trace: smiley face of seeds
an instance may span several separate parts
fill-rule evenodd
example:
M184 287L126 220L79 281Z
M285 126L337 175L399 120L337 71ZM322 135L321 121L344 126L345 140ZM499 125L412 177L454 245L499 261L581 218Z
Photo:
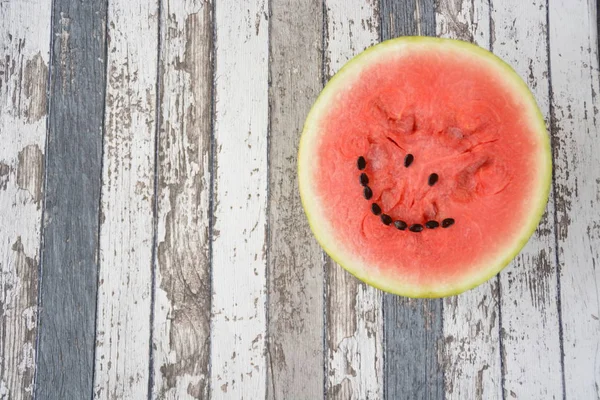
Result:
M408 223L401 219L395 219L389 215L382 212L381 207L375 202L371 202L371 211L374 215L379 217L384 226L388 226L393 225L397 230L404 231L408 228L408 231L416 233L422 232L426 229L432 230L439 227L448 228L456 223L453 218L445 218L440 221L432 220L428 220L423 224L418 222ZM359 182L363 189L363 195L366 200L370 200L373 196L373 192L369 185L369 178L365 171L367 165L367 161L363 156L359 156L357 160L357 167L360 172L359 178ZM433 172L428 177L427 183L430 187L435 185L439 179L438 173ZM414 161L414 156L409 153L404 157L404 167L408 169Z

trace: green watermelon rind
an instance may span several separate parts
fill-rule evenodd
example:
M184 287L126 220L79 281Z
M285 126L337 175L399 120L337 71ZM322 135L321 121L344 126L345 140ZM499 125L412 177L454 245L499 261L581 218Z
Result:
M417 298L435 298L456 295L480 285L497 274L508 265L523 248L535 231L543 215L548 199L551 186L552 164L550 139L545 124L544 118L529 87L509 65L489 51L467 42L453 39L409 36L388 40L371 47L353 58L340 69L329 81L316 100L307 117L300 141L298 155L298 176L301 201L311 229L315 237L321 246L332 259L357 278L381 290L403 296ZM314 139L318 131L319 121L336 90L354 79L362 70L361 65L369 66L371 60L380 60L381 55L388 51L401 51L422 46L431 47L434 52L439 45L446 47L452 46L489 63L488 67L495 68L504 76L505 83L513 85L515 91L529 107L530 115L528 119L539 136L543 150L538 154L540 166L538 196L530 210L530 218L512 244L499 254L492 254L489 258L492 265L483 265L477 269L480 273L466 276L459 281L448 284L441 282L435 287L417 286L408 282L402 282L361 263L357 256L340 248L336 240L328 236L325 218L319 218L319 202L310 185L310 168L305 168L303 164L310 166L313 161L310 156L310 141Z

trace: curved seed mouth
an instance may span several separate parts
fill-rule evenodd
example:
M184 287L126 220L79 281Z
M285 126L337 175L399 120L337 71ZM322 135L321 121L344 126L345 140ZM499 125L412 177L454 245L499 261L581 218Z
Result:
M418 233L427 230L437 229L438 227L447 228L455 224L454 218L446 218L440 221L432 220L427 220L424 224L418 223L407 223L406 221L399 219L394 220L390 215L384 213L380 205L375 202L371 203L371 213L379 217L383 225L388 226L392 225L398 230L403 231L407 230L411 232ZM365 170L367 165L367 161L363 155L357 158L357 167L361 172L359 176L359 182L363 189L363 195L366 200L370 200L373 196L373 192L369 185L370 180ZM438 173L431 173L428 178L428 186L434 186L439 179ZM404 161L404 165L407 169L413 162L415 157L411 154L407 154Z

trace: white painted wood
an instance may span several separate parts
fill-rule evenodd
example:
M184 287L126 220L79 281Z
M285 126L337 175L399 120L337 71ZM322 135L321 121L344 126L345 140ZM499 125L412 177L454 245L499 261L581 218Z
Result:
M0 2L0 222L0 399L32 399L35 363L38 287L38 269L42 207L44 153L46 133L46 93L48 73L51 3L39 0L27 2ZM31 13L32 7L37 12Z
M500 275L501 327L502 352L504 371L504 398L545 399L562 398L562 390L558 309L555 253L554 214L554 200L550 198L546 213L536 232L525 248L510 265ZM492 48L495 53L509 63L530 86L546 119L549 115L549 93L545 2L537 0L507 0L492 2Z
M268 97L268 5L266 0L253 0L245 2L217 1L215 7L216 43L215 67L214 172L214 219L212 253L212 270L213 284L211 344L211 397L215 399L263 399L266 394L265 338L266 334L266 238Z
M211 55L213 38L211 21L212 3L203 1L165 0L162 4L161 23L160 98L160 128L158 142L158 217L155 273L156 279L153 330L153 398L168 399L207 398L208 392L210 317L209 215L210 177L209 165L211 132L212 66Z
M476 288L460 295L444 299L444 350L443 359L446 399L502 399L502 377L499 340L498 285L496 277L491 280Z
M553 91L554 131L556 139L554 147L557 220L561 292L565 390L567 399L600 399L600 206L600 133L597 120L600 106L597 95L600 91L599 87L597 18L596 0L552 0L549 7L549 20L551 79Z
M381 292L364 283L360 282L332 261L328 261L328 269L327 302L328 306L327 343L327 384L326 388L327 398L340 399L383 399L383 322Z
M474 43L484 48L489 49L490 39L490 8L488 0L438 0L436 11L436 32L437 36L464 40Z
M383 397L383 324L381 292L357 280L330 259L327 264L327 339L326 391L329 399L375 399ZM379 25L378 2L374 0L365 1L355 0L348 1L336 0L325 0L327 34L325 46L325 60L326 74L329 79L345 62L363 50L379 41Z
M499 343L499 315L498 282L497 277L491 280L476 288L460 295L444 299L443 316L444 344L443 358L446 399L502 399L500 350ZM472 42L485 48L489 48L490 40L490 10L488 0L441 0L436 11L436 29L438 36L460 39Z
M94 397L99 399L110 398L147 399L149 367L153 217L157 57L158 36L157 2L142 0L114 0L109 3L108 20L108 43L106 108L101 201L100 250Z

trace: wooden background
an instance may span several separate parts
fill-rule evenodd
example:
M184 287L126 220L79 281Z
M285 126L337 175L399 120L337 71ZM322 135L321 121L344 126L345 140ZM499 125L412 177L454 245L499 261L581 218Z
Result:
M174 399L197 398L228 399L600 399L600 168L598 28L596 0L101 0L2 0L0 12L0 399ZM304 118L321 88L345 61L371 44L400 35L436 35L473 41L510 62L532 89L545 116L552 139L554 162L553 189L543 222L523 252L500 275L475 290L443 300L411 300L382 293L355 280L326 257L310 234L299 200L296 177L296 150Z

